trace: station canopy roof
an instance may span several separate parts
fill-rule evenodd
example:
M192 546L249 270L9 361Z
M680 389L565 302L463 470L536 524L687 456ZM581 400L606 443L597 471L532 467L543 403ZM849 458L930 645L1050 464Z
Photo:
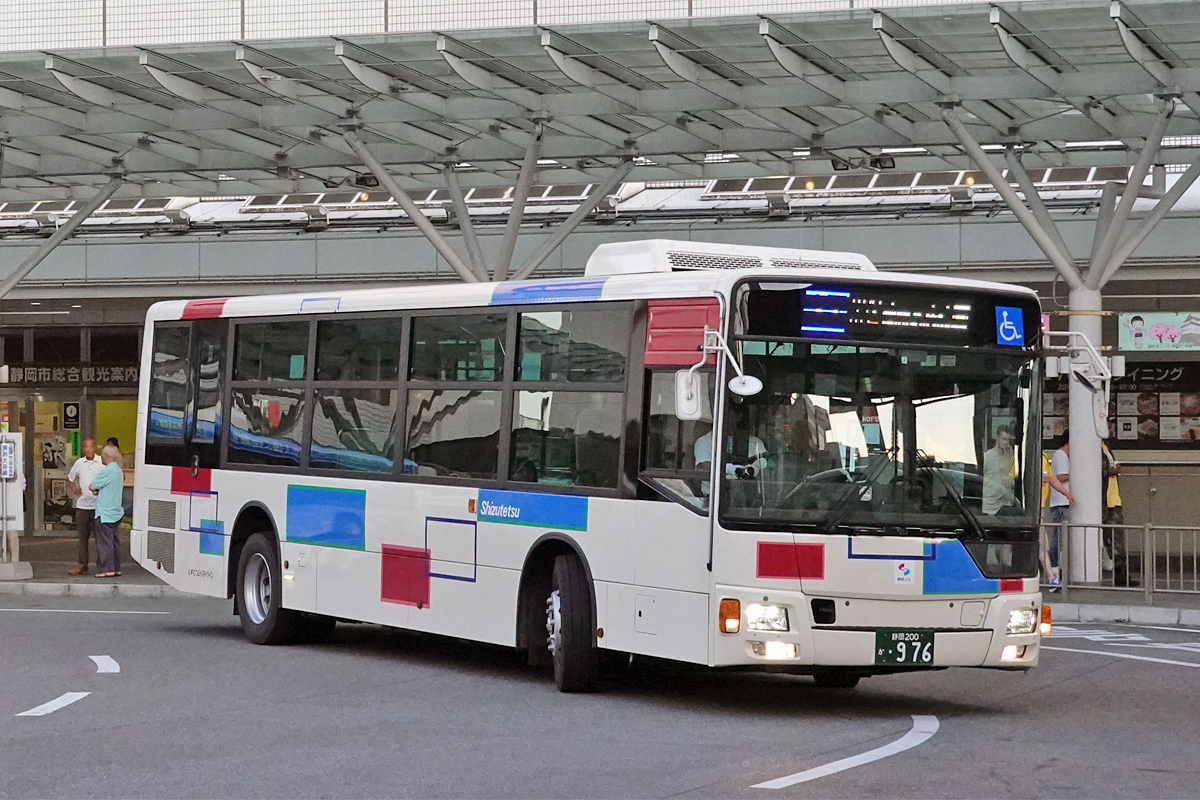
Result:
M942 5L565 26L8 53L0 54L0 200L68 199L123 172L129 182L120 195L195 197L321 191L353 186L367 171L342 136L351 129L408 189L442 188L448 163L465 186L513 186L532 138L542 131L539 184L595 184L624 159L636 162L628 181L663 181L823 174L841 170L925 172L973 168L941 114L954 107L984 148L1017 145L1029 167L1094 167L1132 164L1164 98L1175 103L1158 162L1189 163L1200 157L1200 17L1192 0L1048 1Z

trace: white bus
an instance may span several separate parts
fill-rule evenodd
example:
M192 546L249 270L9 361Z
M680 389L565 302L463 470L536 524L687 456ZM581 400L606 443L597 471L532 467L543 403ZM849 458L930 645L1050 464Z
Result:
M179 590L232 599L246 636L261 645L327 636L338 620L366 622L516 647L534 665L550 666L562 691L593 690L603 650L718 667L763 668L813 675L824 686L850 687L867 675L953 666L1029 669L1039 660L1041 598L1037 579L1040 460L1039 306L1033 292L1009 285L877 272L866 258L852 254L656 240L598 247L582 278L162 302L149 310L144 346L132 548L135 560Z

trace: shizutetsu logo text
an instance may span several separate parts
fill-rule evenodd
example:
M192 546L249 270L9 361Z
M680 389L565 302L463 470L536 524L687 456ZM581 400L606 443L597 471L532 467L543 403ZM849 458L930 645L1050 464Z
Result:
M912 568L905 562L899 562L895 564L894 579L894 583L900 585L911 585L915 582L912 573Z

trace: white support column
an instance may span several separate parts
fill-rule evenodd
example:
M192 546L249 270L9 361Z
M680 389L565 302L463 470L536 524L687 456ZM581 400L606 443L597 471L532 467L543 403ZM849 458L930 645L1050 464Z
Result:
M466 246L472 270L480 281L488 281L486 262L479 244L460 183L453 163L446 163L443 169L452 203L465 246Z
M529 194L537 171L537 165L540 155L544 129L543 123L538 122L524 157L512 199L509 215L503 235L500 249L495 266L494 280L499 281L506 280L511 266L511 262Z
M1101 579L1100 550L1100 528L1103 512L1101 441L1095 429L1092 392L1074 378L1068 378L1070 450L1069 489L1076 502L1071 510L1070 523L1077 527L1070 528L1069 551L1071 563L1065 566L1072 581L1097 582ZM1079 287L1069 293L1069 329L1083 334L1098 348L1101 341L1101 295L1099 290ZM1088 361L1085 357L1075 360L1079 364Z
M1004 200L1010 209L1072 290L1082 287L1083 281L1070 256L1060 251L1053 238L1041 225L981 147L970 134L954 110L943 109L942 116L952 132Z
M403 191L389 171L376 159L353 131L348 131L343 134L345 140L363 163L375 176L383 188L390 192L405 213L420 231L464 282L479 282L476 276L409 196Z
M31 272L63 242L70 238L78 227L87 219L124 184L124 176L115 176L78 210L12 272L0 287L0 299L4 298L13 288Z
M512 277L515 281L525 279L541 265L597 206L605 197L613 192L633 168L633 160L628 160L613 169L605 180L568 218L558 225L551 237Z

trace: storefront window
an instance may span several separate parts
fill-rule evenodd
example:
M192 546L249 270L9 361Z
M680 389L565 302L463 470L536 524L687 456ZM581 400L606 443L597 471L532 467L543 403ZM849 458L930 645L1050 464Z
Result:
M33 357L34 362L42 364L78 364L81 360L81 337L79 328L48 328L44 329L34 329L34 350Z

